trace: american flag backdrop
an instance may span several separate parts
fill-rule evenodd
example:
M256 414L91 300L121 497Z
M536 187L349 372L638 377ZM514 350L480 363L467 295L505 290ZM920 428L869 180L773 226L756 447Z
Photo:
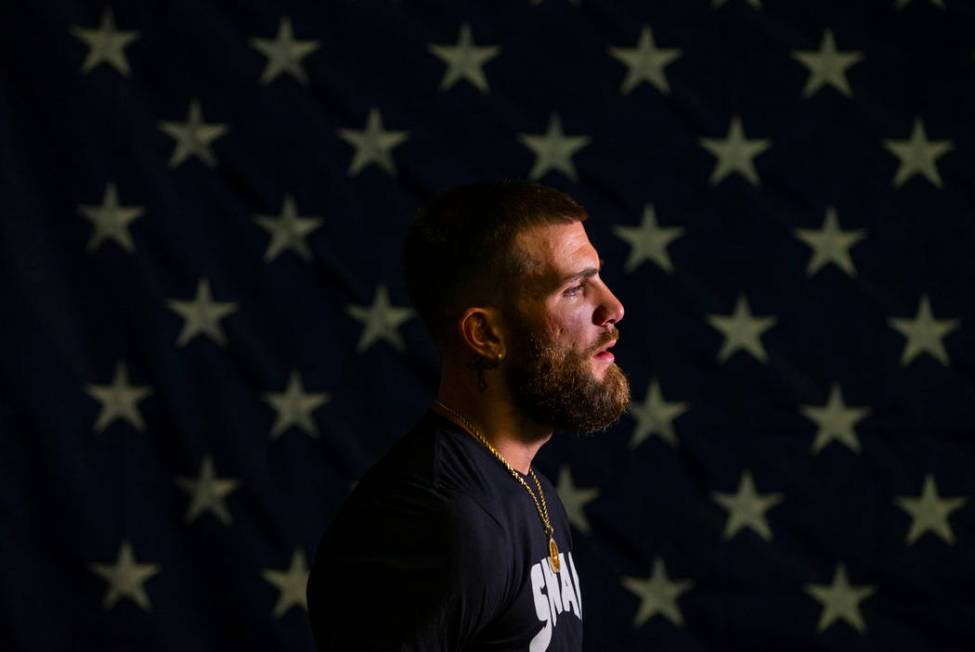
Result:
M603 277L626 306L616 360L632 381L633 407L611 430L587 439L557 433L535 462L555 482L572 521L588 650L975 650L975 3L965 0L656 0L209 2L9 2L0 14L0 334L3 347L0 419L0 650L312 650L304 596L308 566L322 532L362 473L428 408L440 376L435 348L408 303L400 271L400 243L417 206L438 189L483 179L529 178L566 191L589 209L588 232L605 262Z

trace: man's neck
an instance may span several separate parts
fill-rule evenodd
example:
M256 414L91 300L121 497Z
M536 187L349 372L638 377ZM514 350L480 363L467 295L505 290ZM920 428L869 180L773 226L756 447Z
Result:
M506 400L501 395L501 387L476 394L457 389L448 389L449 385L442 383L437 396L437 400L470 421L485 438L502 456L512 467L523 474L528 474L533 460L539 449L551 438L552 429L538 424L522 415L510 400Z

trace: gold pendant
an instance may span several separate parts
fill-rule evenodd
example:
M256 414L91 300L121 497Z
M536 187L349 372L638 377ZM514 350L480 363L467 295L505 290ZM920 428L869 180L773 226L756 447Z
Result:
M553 535L549 535L548 547L549 545L549 562L552 569L555 573L560 573L560 565L559 552Z

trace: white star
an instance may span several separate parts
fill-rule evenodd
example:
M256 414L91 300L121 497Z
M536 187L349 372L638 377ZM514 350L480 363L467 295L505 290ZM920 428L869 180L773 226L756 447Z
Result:
M783 498L781 493L766 494L762 495L758 494L755 488L751 472L747 470L742 473L736 494L729 493L711 492L712 499L728 511L728 517L722 537L727 540L733 538L740 530L749 527L767 541L771 541L773 537L766 518L765 512L781 502Z
M87 73L101 63L106 63L113 67L124 76L129 76L130 69L124 52L124 48L139 37L139 31L126 31L116 30L112 10L106 7L102 13L101 22L97 29L87 29L77 26L72 26L70 31L76 37L87 45L89 50L81 69L83 73Z
M210 143L224 134L229 128L224 124L206 123L203 118L202 111L199 101L194 99L190 101L186 122L159 122L159 128L168 135L176 140L176 146L169 162L170 167L178 166L191 156L196 156L203 160L209 167L214 167L217 163L215 155L210 147Z
M896 8L901 9L909 4L910 4L911 0L896 0ZM936 6L940 9L945 9L945 6L943 0L929 0L930 3Z
M126 540L122 540L115 564L95 563L88 564L91 570L109 583L109 589L103 601L103 607L106 611L110 609L122 598L129 598L145 611L151 611L151 603L142 585L151 577L160 571L160 566L156 564L140 564L136 563L131 544Z
M813 453L817 454L829 443L834 440L838 441L859 454L861 447L855 431L856 423L869 415L871 411L869 407L847 407L844 401L840 387L838 383L832 383L828 400L824 406L804 405L800 406L800 412L806 417L817 424L818 428L816 436L811 448Z
M663 440L672 446L676 445L677 437L672 421L688 410L689 402L680 402L668 403L663 399L660 387L655 379L651 379L643 404L630 403L629 413L637 420L637 425L630 439L629 448L633 449L653 434L657 434Z
M571 157L576 151L588 145L591 139L586 136L567 136L563 134L560 117L553 113L550 117L549 127L544 135L518 134L519 140L534 152L536 159L530 174L532 180L540 179L549 169L554 169L563 173L574 180L578 177Z
M861 229L846 231L840 230L836 210L828 206L822 227L818 230L810 229L794 229L795 237L813 248L813 255L806 269L806 275L810 277L827 264L833 263L850 277L856 277L857 273L849 253L849 249L858 242L866 238L866 229Z
M288 249L293 249L304 261L311 261L312 255L305 237L323 224L323 219L319 217L298 217L294 199L290 194L285 194L282 210L279 216L258 215L254 218L256 223L266 230L272 236L264 256L266 262L273 261L279 254Z
M906 540L908 544L912 544L921 536L929 530L940 537L949 544L953 545L955 541L948 519L952 512L960 508L967 502L966 498L957 497L951 498L940 498L933 475L926 474L921 494L916 497L901 496L895 498L895 503L911 516L912 522Z
M175 481L178 486L191 496L191 501L184 518L185 524L190 524L206 511L212 512L224 525L230 525L232 518L223 499L241 484L237 478L218 478L213 464L212 456L205 456L202 462L198 478L177 477Z
M937 187L942 187L942 182L936 164L937 159L953 149L953 142L948 140L928 142L923 123L920 118L916 118L914 124L911 136L908 140L884 140L884 146L901 160L893 181L893 187L899 187L908 179L916 174L921 174Z
M716 315L710 315L706 318L712 326L722 332L726 339L718 355L718 362L724 362L736 351L741 349L749 353L762 362L766 362L767 356L760 339L762 333L776 324L778 320L773 316L753 317L746 296L739 294L733 315L728 316Z
M185 322L177 342L178 346L185 346L196 334L203 334L208 336L220 345L226 345L226 338L220 325L219 320L236 311L238 303L232 302L218 302L213 300L209 283L206 278L202 278L198 282L195 298L191 301L173 300L166 301L169 308L184 318Z
M326 393L306 393L299 373L296 369L290 375L288 385L284 392L276 393L269 392L262 395L263 399L277 411L276 419L270 434L272 439L276 439L293 425L298 427L314 439L320 434L311 413L329 401L331 397Z
M866 628L859 610L859 603L875 592L875 586L850 586L843 563L839 564L836 569L832 585L823 585L809 584L805 585L805 591L819 602L823 607L817 630L822 632L835 620L842 619L855 628L858 632L863 633Z
M941 340L948 334L958 328L960 323L960 319L935 319L933 315L927 294L923 294L921 298L917 313L914 319L898 318L888 318L888 324L908 339L899 363L904 366L911 362L915 357L925 352L929 353L946 367L949 363L948 355Z
M282 73L287 73L303 84L307 84L307 75L301 64L301 60L319 48L321 42L312 40L295 40L293 33L290 18L284 16L281 20L275 39L252 38L249 43L267 58L267 63L260 79L260 83L267 84Z
M127 227L131 222L145 214L144 208L140 206L120 206L116 185L112 183L108 183L105 190L101 206L87 205L78 205L78 212L92 223L93 231L87 245L87 251L93 251L108 238L113 239L129 253L134 252L134 245Z
M654 42L651 27L647 25L642 28L640 37L635 48L609 48L609 54L629 67L621 88L621 94L627 94L642 82L647 82L665 94L670 94L670 88L664 72L665 67L681 56L681 49L657 49Z
M500 54L501 48L496 46L476 46L473 40L470 25L466 23L461 26L458 43L454 46L429 44L428 50L447 64L448 68L440 84L440 90L445 91L461 80L466 80L476 87L480 92L485 94L489 92L489 87L483 71L484 64Z
M673 268L666 248L671 241L683 235L684 229L680 227L660 227L657 222L653 205L647 204L644 208L641 225L637 227L616 226L612 228L613 233L630 245L630 252L624 268L625 272L629 273L636 269L644 260L651 260L667 272L672 274Z
M293 606L300 606L307 611L306 593L309 571L307 565L304 551L297 547L293 553L290 566L286 571L263 570L261 574L264 579L276 587L280 593L273 611L274 617L279 618Z
M809 97L822 87L827 84L835 88L848 97L852 97L845 70L863 59L862 52L858 51L841 52L837 50L832 30L826 29L824 33L819 51L808 51L796 50L792 52L792 57L807 67L810 73L803 92L804 97Z
M574 484L569 467L565 465L560 471L558 481L557 492L565 509L570 522L579 532L589 533L591 529L584 511L585 506L599 496L599 490L595 488L580 489Z
M98 385L90 384L86 386L85 391L92 397L101 403L101 410L94 427L96 432L102 432L114 419L121 418L133 425L138 430L142 432L145 428L145 424L138 410L137 403L152 393L151 387L130 385L126 365L122 362L118 362L111 385Z
M375 163L392 176L396 174L396 169L391 154L391 149L409 138L408 131L385 131L382 122L380 113L378 109L372 108L369 112L364 130L339 129L340 138L355 147L356 151L347 173L352 177L371 163Z
M384 284L379 284L373 302L371 306L349 305L346 309L348 314L365 325L364 329L356 347L357 352L362 353L378 340L384 340L398 350L402 351L405 345L397 329L399 325L412 317L414 313L412 309L395 307L390 304L387 288Z
M736 172L742 175L751 183L756 186L760 184L760 180L752 159L766 150L771 145L769 139L754 139L750 140L746 138L740 117L732 117L726 139L700 139L700 144L719 159L709 180L711 185L715 185L725 178Z
M687 580L671 581L668 577L664 562L660 557L654 559L652 574L651 578L636 578L626 577L622 578L622 585L642 599L634 620L634 627L639 627L654 616L659 614L664 616L677 626L683 626L683 618L677 603L677 598L683 593L693 587L693 582Z

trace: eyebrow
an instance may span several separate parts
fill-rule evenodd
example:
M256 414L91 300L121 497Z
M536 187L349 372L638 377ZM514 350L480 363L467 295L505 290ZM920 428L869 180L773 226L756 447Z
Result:
M559 283L559 287L573 281L585 278L590 278L598 274L604 263L603 259L599 259L600 268L596 268L590 267L562 278Z

